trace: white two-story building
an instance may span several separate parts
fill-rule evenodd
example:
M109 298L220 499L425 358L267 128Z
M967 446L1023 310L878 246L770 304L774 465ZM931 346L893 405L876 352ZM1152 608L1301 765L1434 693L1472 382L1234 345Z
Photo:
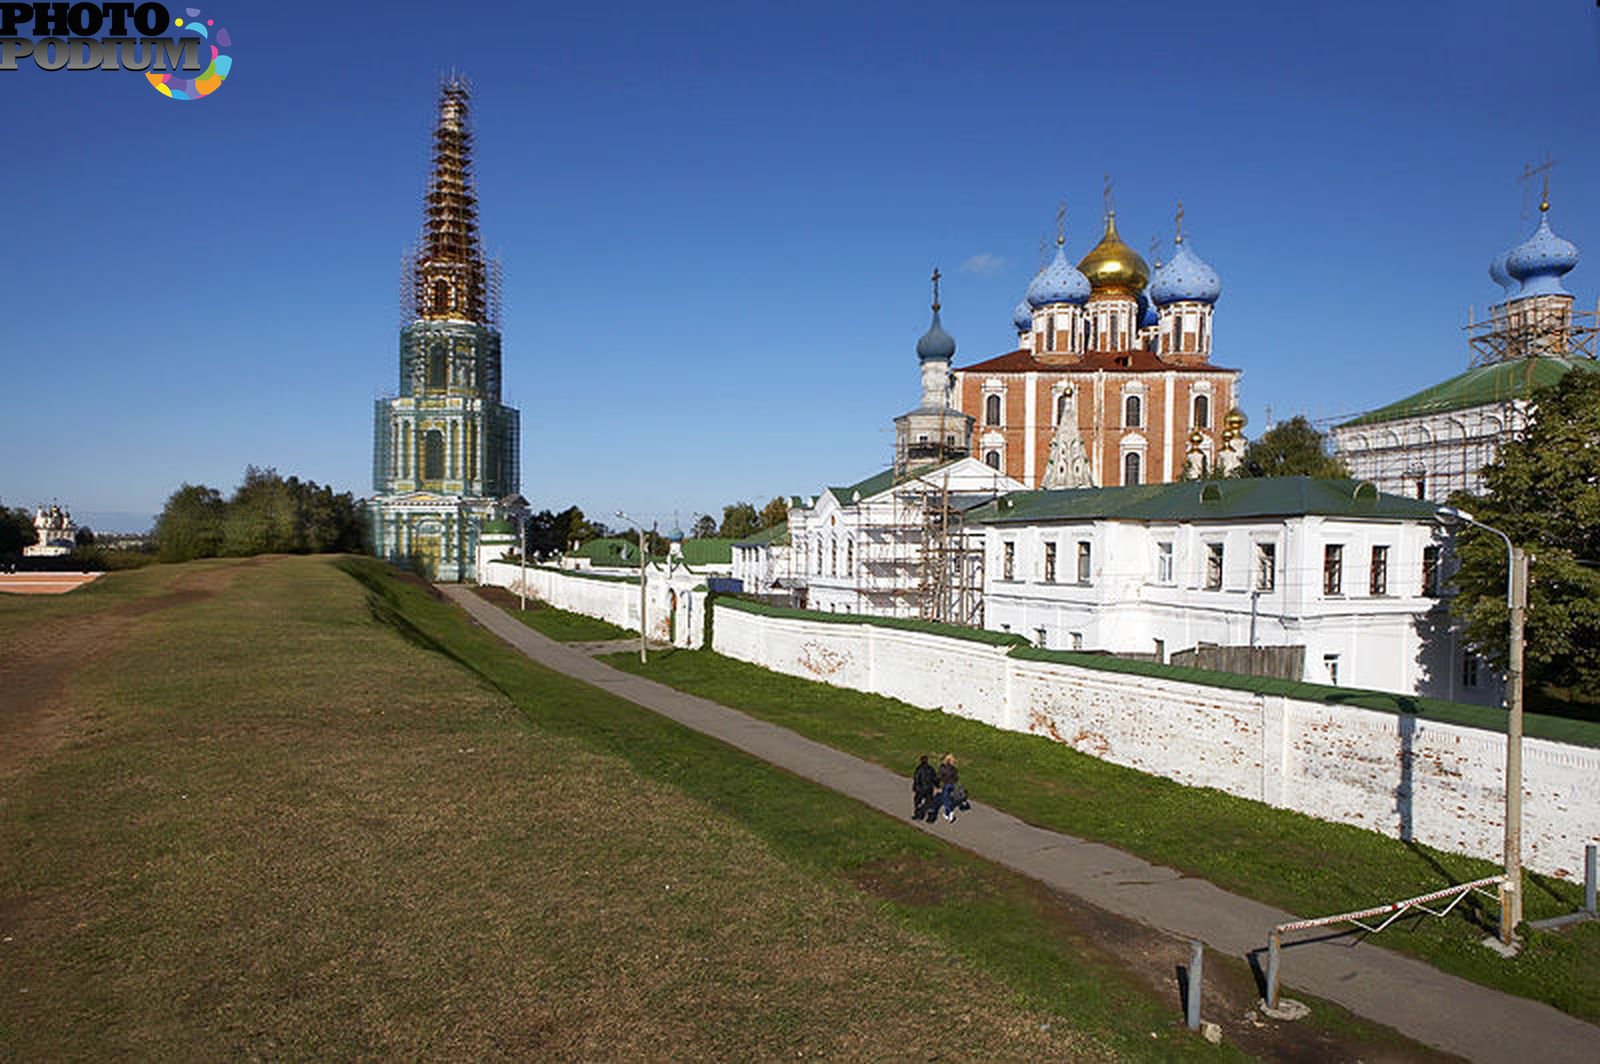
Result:
M1501 700L1501 680L1462 645L1441 600L1448 534L1435 522L1433 503L1380 493L1367 482L1288 477L1226 480L1117 488L1016 493L972 513L968 521L984 528L985 628L1019 633L1047 648L1144 655L1163 661L1193 661L1196 647L1277 648L1276 657L1299 660L1299 679L1493 704Z

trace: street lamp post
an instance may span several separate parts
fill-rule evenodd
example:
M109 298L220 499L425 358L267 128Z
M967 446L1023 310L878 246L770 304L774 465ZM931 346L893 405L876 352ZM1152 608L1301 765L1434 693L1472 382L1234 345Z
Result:
M519 610L526 611L526 558L527 550L526 527L526 513L519 512L517 520L519 547L518 552L520 563L519 598Z
M1507 601L1509 620L1508 666L1506 679L1508 716L1506 762L1506 804L1504 852L1505 880L1501 890L1500 941L1508 946L1512 944L1515 927L1522 921L1521 824L1522 777L1524 618L1527 603L1528 561L1526 553L1515 546L1505 533L1454 507L1446 506L1438 509L1438 517L1446 523L1466 523L1494 534L1505 543L1508 558Z
M645 531L641 522L618 510L616 516L635 525L639 538L640 634L639 652L641 664L647 663L646 628L646 582L647 578L645 544Z

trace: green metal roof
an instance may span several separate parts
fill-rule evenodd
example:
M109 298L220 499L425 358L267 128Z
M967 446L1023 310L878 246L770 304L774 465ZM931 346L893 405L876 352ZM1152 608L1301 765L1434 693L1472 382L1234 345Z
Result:
M682 559L686 565L730 564L732 560L732 548L735 541L729 538L715 538L708 537L685 539L681 545Z
M778 546L789 546L789 539L787 521L762 530L752 536L733 543L734 547L752 547L769 545Z
M587 558L599 565L638 566L638 547L637 542L615 537L607 537L593 540L583 544L573 555L577 557Z
M1536 390L1554 384L1570 371L1600 372L1600 363L1588 358L1538 356L1478 366L1406 398L1361 415L1338 426L1342 428L1382 423L1413 417L1442 413L1517 399L1526 399Z
M825 490L831 493L844 505L852 502L856 493L864 500L887 490L896 483L913 480L954 464L962 459L957 458L925 467L919 467L897 479L894 468L886 469L852 485L844 486L831 486Z
M1347 479L1325 479L1298 476L1290 477L1229 479L1127 487L1017 492L972 510L967 518L975 523L1005 524L1060 520L1175 521L1309 515L1432 519L1436 506L1426 501L1378 492L1370 483Z
M512 522L501 519L492 519L483 523L482 530L483 534L515 534L515 526Z

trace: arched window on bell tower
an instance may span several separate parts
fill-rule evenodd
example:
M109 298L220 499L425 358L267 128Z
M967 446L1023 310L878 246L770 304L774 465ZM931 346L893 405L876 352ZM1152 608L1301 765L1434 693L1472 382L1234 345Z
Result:
M443 432L433 428L424 434L423 458L423 481L438 481L443 479L445 474L445 444Z
M431 390L442 390L446 388L448 383L448 366L445 348L437 343L430 346L427 357L426 387Z
M447 314L452 308L453 302L450 284L446 280L438 279L432 284L432 309L435 314Z

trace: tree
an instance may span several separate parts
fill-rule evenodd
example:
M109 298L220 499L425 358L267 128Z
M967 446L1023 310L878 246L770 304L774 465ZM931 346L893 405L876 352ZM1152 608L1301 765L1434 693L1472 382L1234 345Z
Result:
M690 532L691 538L710 538L717 536L717 526L715 520L706 514L701 514L696 517Z
M76 529L74 538L75 546L79 548L85 548L94 546L96 537L92 529L88 526L81 526Z
M170 496L157 520L154 532L159 560L163 562L178 562L214 556L220 551L223 540L222 526L227 505L215 489L201 485L185 484Z
M723 508L723 523L718 533L722 538L739 539L747 538L761 529L760 516L751 503L742 501Z
M785 524L788 519L788 503L782 496L772 498L760 511L760 519L761 527L765 529L772 528Z
M1247 445L1244 457L1236 475L1246 477L1308 476L1326 478L1345 478L1351 475L1342 461L1328 453L1326 437L1309 423L1303 415L1297 415L1267 430L1258 438Z
M1459 493L1450 501L1474 518L1503 532L1531 555L1530 592L1525 624L1525 676L1527 683L1591 691L1600 690L1600 373L1570 371L1553 387L1535 394L1535 409L1522 436L1503 445L1496 459L1483 469L1483 494ZM1451 605L1452 613L1465 622L1468 641L1501 669L1507 662L1506 550L1499 537L1467 524L1456 531L1456 551L1461 565L1455 577L1458 592Z
M33 516L25 507L11 508L0 505L0 558L20 556L23 548L37 542L37 535L33 522Z

